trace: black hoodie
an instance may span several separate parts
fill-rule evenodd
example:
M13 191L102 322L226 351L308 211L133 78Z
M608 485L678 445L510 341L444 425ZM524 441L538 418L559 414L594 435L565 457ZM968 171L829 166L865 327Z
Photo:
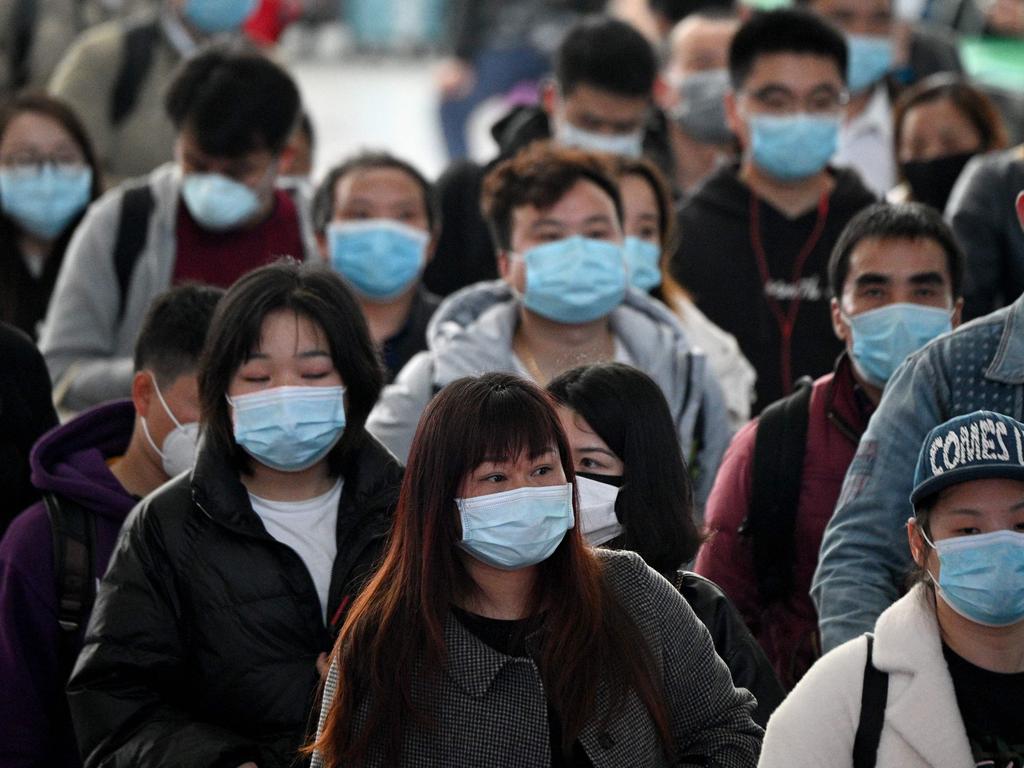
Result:
M817 208L791 219L762 199L753 213L751 189L739 179L739 166L721 168L684 203L679 215L680 244L670 263L673 276L691 292L700 310L714 323L736 337L743 353L757 370L755 413L790 391L793 381L804 375L816 377L829 373L842 346L832 330L827 267L831 251L844 227L857 212L876 200L853 170L832 169L835 186L827 201L824 225L798 276L794 279L797 257L812 237L820 214ZM782 341L782 326L776 313L788 318L795 310L790 355L786 356ZM759 234L769 279L766 286L754 245L752 218L759 218ZM789 381L783 381L785 365L790 367ZM799 306L793 310L793 294L799 295Z

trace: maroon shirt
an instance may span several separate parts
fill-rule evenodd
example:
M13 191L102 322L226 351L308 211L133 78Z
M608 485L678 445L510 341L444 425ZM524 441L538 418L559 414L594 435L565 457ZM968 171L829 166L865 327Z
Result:
M226 288L230 287L239 277L256 268L275 261L283 256L291 256L300 261L305 257L297 208L287 193L277 189L273 209L268 218L256 225L245 229L222 231L213 231L202 228L191 215L183 201L178 206L176 226L176 256L172 283L196 282Z

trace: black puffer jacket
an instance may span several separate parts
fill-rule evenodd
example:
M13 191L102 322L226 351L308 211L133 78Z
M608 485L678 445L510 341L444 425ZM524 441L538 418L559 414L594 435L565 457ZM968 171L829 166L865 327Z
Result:
M338 551L331 580L327 616L336 618L325 628L315 586L300 556L267 533L236 473L208 446L201 450L194 473L164 485L135 509L126 522L96 602L83 650L68 688L76 733L86 766L233 768L251 759L261 768L289 767L306 736L318 686L317 655L330 650L341 613L364 583L378 558L389 528L403 470L394 457L368 434L345 471L337 528Z

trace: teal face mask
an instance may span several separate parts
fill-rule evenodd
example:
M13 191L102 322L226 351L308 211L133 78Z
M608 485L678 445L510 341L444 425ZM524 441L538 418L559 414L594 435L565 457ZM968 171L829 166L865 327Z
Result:
M5 168L0 170L0 208L26 231L40 238L51 240L60 235L71 222L89 204L93 178L91 169L86 166L57 166L47 163L40 168L35 166Z
M214 34L232 31L240 28L256 8L258 0L186 0L183 11L183 15L189 23L197 29L207 34Z
M233 431L236 442L248 453L264 465L284 472L296 472L309 468L325 457L341 438L346 422L343 397L344 388L340 386L285 386L227 398L233 410Z
M499 569L514 570L534 565L550 557L562 541L566 532L574 526L571 483L555 486L527 487L465 499L456 499L462 528L461 548L480 561Z
M627 236L624 241L623 252L631 285L644 292L650 291L661 284L662 278L660 267L661 250L658 245L633 236Z
M855 93L862 92L881 80L892 67L893 55L893 45L891 39L886 36L851 35L847 37L849 55L847 79L850 92Z
M784 181L793 181L810 177L824 169L837 149L840 124L840 117L836 115L823 116L799 113L791 115L756 115L750 117L751 149L754 163L772 177Z
M217 231L229 230L237 227L255 216L260 207L259 195L246 185L220 174L203 174L195 173L186 175L182 187L182 197L190 213L197 222L206 229Z
M332 223L328 228L330 259L333 268L359 293L373 300L384 301L400 296L416 281L424 267L429 234L425 231L390 220L375 220Z
M858 370L868 382L879 388L884 386L897 368L909 354L916 351L933 339L952 328L950 310L907 303L889 305L852 316L843 316L850 328L854 338L851 353Z
M621 246L615 243L578 236L574 236L532 248L523 255L526 267L526 287L523 302L528 309L553 321L566 324L577 324L596 320L607 315L622 302L627 288L628 278Z

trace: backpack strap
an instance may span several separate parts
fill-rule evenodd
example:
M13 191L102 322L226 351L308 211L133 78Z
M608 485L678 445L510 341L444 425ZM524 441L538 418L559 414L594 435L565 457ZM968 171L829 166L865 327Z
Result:
M873 662L873 633L865 633L867 649L859 720L853 748L853 768L875 768L888 695L888 674L877 669Z
M48 492L44 494L44 502L50 519L54 550L55 581L57 589L59 633L58 646L58 664L62 682L69 678L77 656L80 631L90 615L95 598L95 518L91 512L75 502Z
M795 521L800 495L810 404L813 382L809 377L803 377L797 382L793 393L767 407L760 416L755 441L752 474L752 492L748 516L743 526L744 532L751 536L754 567L760 594L765 604L783 601L791 594L793 587L793 564L795 560Z
M118 322L122 319L125 311L128 292L135 265L146 243L150 216L156 204L148 182L138 186L128 187L122 196L119 220L113 255L119 293Z
M110 104L110 123L116 127L129 115L136 104L141 86L151 67L156 46L159 40L160 29L158 19L151 19L141 22L128 23L125 27L124 44L120 66L116 79Z

